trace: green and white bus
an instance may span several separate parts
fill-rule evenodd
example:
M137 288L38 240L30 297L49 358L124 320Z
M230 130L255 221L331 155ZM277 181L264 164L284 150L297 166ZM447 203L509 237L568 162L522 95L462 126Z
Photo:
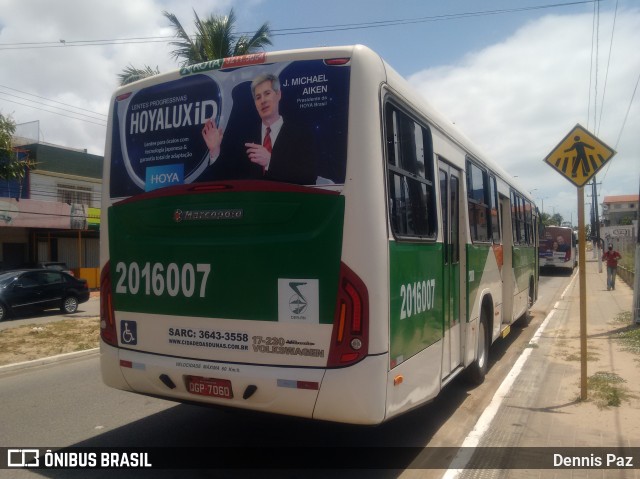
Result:
M101 367L104 383L114 388L184 402L194 402L355 424L378 424L434 399L447 383L464 371L473 381L482 381L487 369L489 348L518 318L525 317L537 294L537 216L533 201L504 170L481 154L455 127L427 104L381 57L362 45L254 54L198 64L122 87L113 95L105 153L101 247Z

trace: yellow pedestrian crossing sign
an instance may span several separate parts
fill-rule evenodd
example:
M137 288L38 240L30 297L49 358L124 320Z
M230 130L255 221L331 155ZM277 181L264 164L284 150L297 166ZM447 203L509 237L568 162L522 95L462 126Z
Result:
M578 123L544 160L548 164L575 185L581 188L617 153L580 125Z

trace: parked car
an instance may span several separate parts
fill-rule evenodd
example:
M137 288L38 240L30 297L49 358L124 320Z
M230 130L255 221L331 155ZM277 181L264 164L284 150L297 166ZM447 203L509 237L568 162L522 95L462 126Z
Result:
M68 268L67 264L63 262L42 262L38 263L37 267L40 268L50 269L64 272L72 276L75 276L72 270Z
M76 278L66 273L50 269L42 269L28 270L24 269L4 272L0 273L0 321L5 320L12 313L20 309L33 308L47 309L58 308L64 313L70 314L76 312L79 304L88 301L90 294L86 280Z

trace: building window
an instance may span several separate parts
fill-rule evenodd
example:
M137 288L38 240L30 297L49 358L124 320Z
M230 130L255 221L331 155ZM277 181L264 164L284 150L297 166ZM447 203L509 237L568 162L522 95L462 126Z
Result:
M92 188L66 184L57 184L57 193L58 201L61 202L71 204L79 204L90 205L91 202Z

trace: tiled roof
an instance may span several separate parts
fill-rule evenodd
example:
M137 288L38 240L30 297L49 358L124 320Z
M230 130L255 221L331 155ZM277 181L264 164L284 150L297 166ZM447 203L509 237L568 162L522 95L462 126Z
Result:
M612 196L605 196L602 203L619 203L636 202L640 200L640 195L616 195Z

